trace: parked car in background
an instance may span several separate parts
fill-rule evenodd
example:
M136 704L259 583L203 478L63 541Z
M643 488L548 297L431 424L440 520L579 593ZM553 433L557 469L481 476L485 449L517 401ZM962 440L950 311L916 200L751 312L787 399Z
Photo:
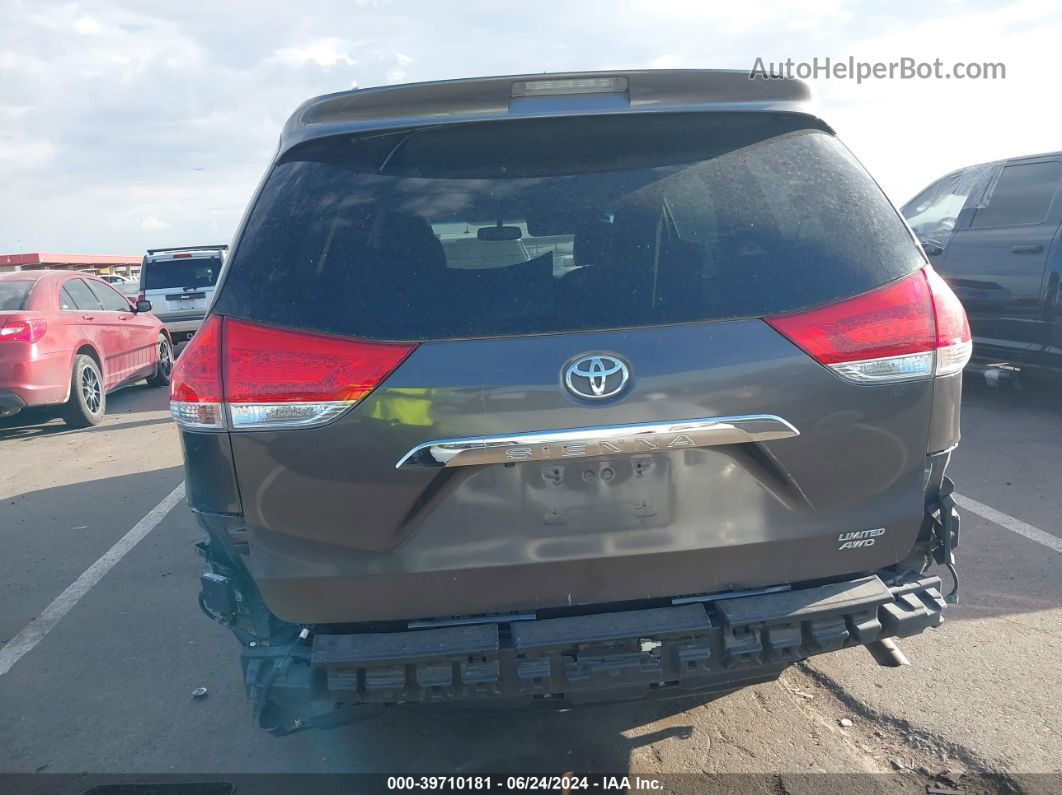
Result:
M120 292L127 296L137 296L139 289L139 280L129 278L119 274L96 274L102 279L110 284Z
M139 284L139 298L151 301L154 313L166 326L175 347L191 339L202 322L214 291L227 245L208 245L149 250L143 260Z
M107 282L93 275L62 271L25 271L0 274L0 416L12 416L27 407L59 405L62 418L71 426L82 427L97 424L105 414L107 393L142 379L154 386L168 386L173 358L169 336L160 321L150 313L150 302L141 301L134 305Z
M1062 371L1062 296L1059 291L1062 256L1062 152L1008 159L967 167L942 177L903 206L902 212L935 267L962 300L969 316L974 345L974 361L980 366L1006 362L1028 368Z
M634 71L488 78L375 88L323 96L303 104L284 128L278 152L239 232L207 319L175 365L170 407L183 435L188 501L206 535L200 607L239 638L245 681L259 725L277 734L344 721L366 704L557 708L596 702L728 692L777 677L792 662L818 653L915 634L941 623L945 600L932 563L952 564L958 529L945 468L958 439L961 380L971 345L963 307L927 262L900 215L826 124L809 111L807 86L794 80L749 81L747 71Z

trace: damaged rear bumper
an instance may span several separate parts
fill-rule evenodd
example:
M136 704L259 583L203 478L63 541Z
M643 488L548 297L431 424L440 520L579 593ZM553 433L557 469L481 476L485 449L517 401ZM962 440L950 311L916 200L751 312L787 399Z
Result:
M910 636L941 624L944 605L938 577L926 577L889 588L877 575L850 581L781 592L670 606L585 615L376 633L309 635L288 645L244 647L243 664L248 694L255 703L259 724L276 733L343 722L365 705L406 703L471 708L533 706L558 708L578 704L729 691L776 677L788 664L814 655L889 638Z

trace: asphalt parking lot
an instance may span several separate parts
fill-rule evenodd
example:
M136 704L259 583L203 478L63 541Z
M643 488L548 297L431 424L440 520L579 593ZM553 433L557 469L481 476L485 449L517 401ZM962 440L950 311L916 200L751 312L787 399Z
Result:
M993 522L965 509L960 553L961 603L948 611L944 627L900 644L914 665L898 669L879 668L859 647L792 668L779 680L714 701L612 706L554 714L428 718L396 710L348 727L276 739L254 728L242 691L235 642L226 630L207 621L195 607L200 565L192 549L199 531L182 501L163 515L154 508L183 483L177 432L168 418L166 390L137 386L113 395L103 425L77 432L42 414L0 421L0 513L4 575L0 580L0 642L9 646L0 656L0 772L105 773L375 772L469 773L511 770L752 774L766 792L814 788L799 776L820 771L879 773L864 785L884 791L970 785L963 775L993 773L1027 791L1055 791L1062 779L1025 776L1062 770L1062 488L1062 400L1050 387L1017 392L970 381L965 399L962 442L950 470L962 495L998 512ZM59 620L45 610L137 524L150 530L106 571L65 596ZM205 701L192 700L192 689L203 686L210 692ZM10 643L23 644L14 662Z

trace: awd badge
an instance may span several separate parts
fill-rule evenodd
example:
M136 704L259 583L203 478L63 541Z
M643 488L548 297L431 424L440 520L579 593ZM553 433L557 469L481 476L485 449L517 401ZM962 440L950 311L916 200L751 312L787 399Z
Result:
M841 544L838 549L838 551L863 547L869 547L874 545L877 537L881 536L885 533L885 528L870 529L855 531L850 531L839 534L838 540Z

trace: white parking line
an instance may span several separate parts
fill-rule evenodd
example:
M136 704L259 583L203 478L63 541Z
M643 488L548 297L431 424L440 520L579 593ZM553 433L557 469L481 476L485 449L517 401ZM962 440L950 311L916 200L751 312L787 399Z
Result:
M73 608L82 597L112 569L115 564L155 527L184 495L184 484L181 483L108 550L13 638L0 649L0 676L6 674L14 664L37 645L66 614Z
M977 501L959 494L954 494L955 501L959 506L988 520L1004 528L1054 550L1062 554L1062 539Z

